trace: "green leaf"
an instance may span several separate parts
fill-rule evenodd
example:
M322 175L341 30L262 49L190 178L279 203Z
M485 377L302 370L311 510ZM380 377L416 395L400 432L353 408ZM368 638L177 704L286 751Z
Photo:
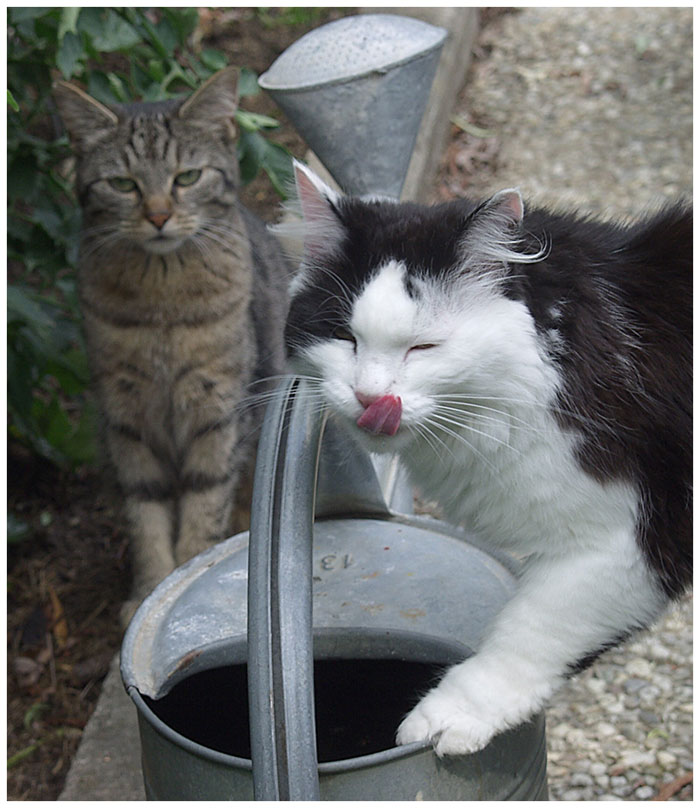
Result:
M127 102L129 99L129 93L122 79L116 73L111 72L107 74L108 82L114 96L121 102Z
M164 16L154 27L158 39L169 57L173 54L178 44L178 34L170 19Z
M238 91L240 97L254 96L260 93L260 88L257 79L257 74L252 70L246 67L242 67L239 72Z
M263 137L258 132L250 132L243 130L240 134L237 146L240 170L241 181L246 184L254 179L258 172L261 166L266 143Z
M110 81L106 73L98 70L92 70L88 72L88 81L87 90L90 95L105 104L112 104L119 100L114 94Z
M165 67L161 59L149 59L147 68L148 76L154 81L159 83L162 82L166 75Z
M77 464L90 463L94 462L97 456L98 415L95 408L90 404L86 404L83 410L82 416L77 428L64 446L64 450L73 463Z
M280 122L271 117L264 115L241 110L237 110L235 117L243 130L250 132L254 132L264 128L272 129L280 126Z
M95 50L105 52L126 51L140 43L141 37L132 25L116 13L113 9L83 8L78 19L78 29L85 32L90 38L92 46Z
M203 49L199 55L201 62L208 68L213 71L217 71L224 68L228 63L227 57L222 51L209 48L207 49Z
M161 58L167 59L169 55L167 49L161 41L159 35L154 26L145 14L137 9L133 8L123 8L122 13L130 18L132 23L140 29L140 38L147 40Z
M169 19L174 29L176 30L179 44L185 45L187 38L196 28L199 19L199 15L196 8L170 8L162 8L161 10L165 18Z
M163 88L161 84L157 83L152 83L142 92L142 98L144 102L151 102L165 100L168 96L167 92Z
M66 7L61 9L61 14L57 34L58 41L60 42L67 32L75 34L77 33L77 21L81 9L78 7Z
M52 10L50 7L11 7L13 8L8 8L10 23L15 24L29 20L33 20Z
M65 444L68 437L73 431L71 422L61 404L55 395L46 408L44 413L45 425L44 435L51 445L59 449Z
M11 109L16 112L19 112L20 108L11 91L8 88L7 93L7 102Z
M53 319L46 313L42 307L35 302L25 290L15 285L9 285L7 289L7 300L8 322L20 321L30 325L35 329L39 330L52 328L54 323Z
M283 199L287 198L289 191L294 186L294 176L292 159L291 155L285 148L278 144L266 141L266 148L262 160L262 165L263 169L268 176L276 191Z
M58 241L62 238L64 227L64 221L61 215L54 210L38 208L34 208L33 219L42 226L46 233L52 238Z
M56 378L64 392L69 396L75 396L84 391L89 381L89 376L86 354L81 350L76 348L66 350L56 356L52 356L47 364L47 371Z
M82 42L76 34L68 31L61 40L56 58L56 63L63 76L67 80L73 76L76 68L84 54Z
M170 92L171 88L171 84L179 82L189 88L193 89L196 87L197 83L194 77L189 72L184 70L176 61L171 60L170 65L170 69L168 74L162 83L162 87Z

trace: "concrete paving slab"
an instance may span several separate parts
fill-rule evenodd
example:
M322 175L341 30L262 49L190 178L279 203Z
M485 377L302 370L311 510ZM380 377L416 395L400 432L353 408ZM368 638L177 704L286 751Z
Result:
M141 770L140 747L136 708L124 689L119 671L119 654L112 661L94 712L86 727L80 744L69 771L63 791L59 797L60 801L97 800L145 800L145 793Z

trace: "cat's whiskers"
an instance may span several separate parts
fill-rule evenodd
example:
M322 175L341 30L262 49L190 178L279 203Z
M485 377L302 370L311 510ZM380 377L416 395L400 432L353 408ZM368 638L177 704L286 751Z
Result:
M619 429L617 425L602 415L598 420L582 416L574 410L554 406L548 403L531 400L487 396L455 395L435 394L434 398L442 399L453 403L458 405L465 404L469 407L480 407L471 399L478 398L490 401L501 401L511 404L526 404L540 413L545 412L550 415L559 415L579 423L579 428L583 434L586 428L599 432L603 430L616 434ZM543 439L548 439L553 430L562 428L549 420L542 422L542 427L537 427L532 423L512 415L508 410L502 411L495 408L486 408L498 413L500 412L517 423L509 423L509 428L530 431L535 435L539 435ZM611 451L607 446L601 443L597 449L602 453L607 453ZM575 428L569 424L569 429ZM463 410L458 406L459 412ZM476 413L471 414L477 418Z
M437 420L442 423L447 423L460 429L466 430L473 434L482 436L488 440L502 446L519 455L523 454L518 449L506 441L502 440L494 435L478 429L469 423L451 418L436 411L432 414L431 418L433 421ZM452 433L457 435L458 433Z
M251 408L259 406L264 403L268 404L284 395L284 388L280 386L273 389L264 390L259 392L254 392L251 388L258 385L268 384L278 380L282 381L290 379L290 374L282 374L275 376L270 376L257 381L249 387L250 393L239 401L239 407L246 408ZM320 387L321 379L317 377L294 374L295 378L303 380L308 383L301 391L297 389L296 394L306 402L310 401L316 404L316 411L322 411L326 406L326 401Z
M192 234L191 239L198 238L206 241L207 240L230 253L235 258L240 259L243 257L238 247L242 237L239 232L231 228L223 228L215 229L213 226L205 224L200 227L197 232Z
M454 403L465 401L469 402L480 400L492 402L502 402L506 404L525 405L535 410L545 411L551 414L558 414L572 419L584 425L588 425L597 429L603 428L615 433L623 427L601 414L598 419L587 417L574 409L558 405L550 401L538 401L534 399L528 399L487 395L482 396L469 394L450 393L452 394L434 395L435 398L445 397L450 399L454 399Z
M409 425L409 431L418 435L435 453L438 459L442 460L443 456L441 449L445 451L456 461L456 458L452 449L447 443L437 435L425 424L421 423Z
M298 326L292 322L288 322L286 326L290 334L293 333L298 333L307 334L309 325L316 324L323 324L328 332L332 332L333 328L343 326L347 323L340 317L335 317L330 319L321 311L317 311L314 316L307 318L302 327Z
M94 239L92 236L82 239L81 248L81 258L84 260L91 257L106 248L111 249L121 242L125 242L130 245L130 240L123 234L111 228L104 227L105 235L99 237Z
M216 251L203 239L195 235L188 240L200 253L202 257L202 261L201 268L217 279L229 282L231 279L229 275L216 269L217 259Z
M479 457L494 475L494 478L499 485L498 471L488 458L481 452L467 439L466 435L449 428L445 424L435 420L435 416L424 419L424 423L444 433L454 439L456 443L461 443L469 449L474 454Z
M438 411L456 415L460 415L470 419L477 419L486 422L499 423L511 429L531 432L538 435L548 435L548 430L544 428L539 428L532 423L516 416L506 410L476 404L472 402L466 403L462 406L450 406L441 402L436 405ZM474 409L483 410L494 413L496 415L488 415L482 412L475 412Z

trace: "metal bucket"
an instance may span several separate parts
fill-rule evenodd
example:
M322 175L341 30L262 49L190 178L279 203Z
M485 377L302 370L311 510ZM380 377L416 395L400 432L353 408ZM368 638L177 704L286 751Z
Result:
M273 766L279 792L293 799L304 792L304 778L317 780L317 797L324 800L403 800L426 799L543 800L547 798L545 737L543 717L496 737L486 749L469 756L439 759L426 743L395 748L392 737L399 722L421 693L436 682L444 666L469 656L491 620L512 593L515 581L512 562L484 551L461 532L434 519L393 513L386 505L371 461L336 431L329 429L321 472L312 542L295 528L295 510L313 512L300 495L315 472L323 420L303 392L303 382L289 380L268 413L261 441L253 512L258 514L258 525L222 543L175 571L142 603L126 634L122 650L122 677L139 713L144 778L148 799L254 799L254 766ZM276 521L278 533L309 546L309 576L296 577L283 550L274 565L280 574L271 596L266 585L252 586L260 559L248 558L249 541L261 540L261 502L282 502L286 499L297 504ZM312 604L307 619L289 608L274 631L264 631L270 642L270 663L287 681L264 682L270 671L261 669L259 641L261 610L295 600L302 608L307 577ZM255 732L264 739L268 719L282 742L268 741L255 758ZM307 632L313 646L313 670L304 670L303 652ZM293 740L305 732L312 737L314 768L309 774L309 744ZM267 708L248 709L257 700L254 684L266 694ZM344 503L355 511L339 517ZM248 596L256 604L251 615L247 606Z

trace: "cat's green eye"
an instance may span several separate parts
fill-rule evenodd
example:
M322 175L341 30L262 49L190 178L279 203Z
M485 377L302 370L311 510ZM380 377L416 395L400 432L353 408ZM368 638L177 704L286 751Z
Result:
M192 169L176 175L174 182L179 186L184 187L192 185L199 179L202 173L201 169Z
M347 341L354 343L356 342L355 338L352 334L348 329L341 327L337 327L333 332L332 336L336 339Z
M115 177L109 179L109 184L116 190L122 192L130 192L136 190L137 186L135 181L127 177Z

